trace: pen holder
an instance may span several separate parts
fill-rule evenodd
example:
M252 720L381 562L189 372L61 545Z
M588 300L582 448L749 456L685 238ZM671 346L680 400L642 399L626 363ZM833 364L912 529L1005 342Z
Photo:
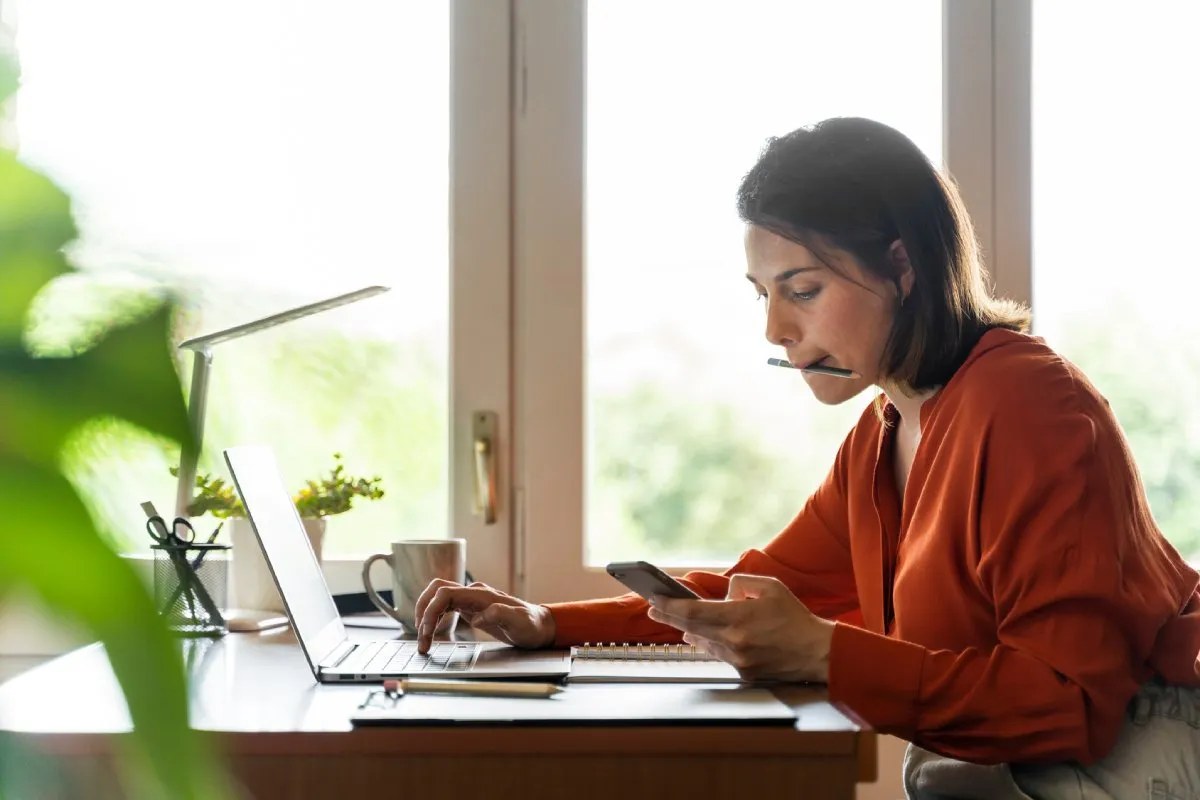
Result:
M154 597L156 605L172 630L185 636L220 636L227 632L227 625L221 610L226 602L229 545L193 543L182 545L156 545L152 547L154 554Z

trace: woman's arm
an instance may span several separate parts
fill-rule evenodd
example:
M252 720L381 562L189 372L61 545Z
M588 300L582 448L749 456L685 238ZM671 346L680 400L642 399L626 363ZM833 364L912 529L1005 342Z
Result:
M699 571L690 572L680 580L705 598L725 598L731 575L741 573L773 576L781 580L817 614L831 618L855 613L858 607L848 539L846 501L846 452L854 432L842 447L826 479L788 526L763 548L745 551L735 565L721 574ZM648 603L635 593L617 597L547 605L554 617L556 628L555 645L560 647L598 641L679 642L681 633L674 628L652 621L647 617Z

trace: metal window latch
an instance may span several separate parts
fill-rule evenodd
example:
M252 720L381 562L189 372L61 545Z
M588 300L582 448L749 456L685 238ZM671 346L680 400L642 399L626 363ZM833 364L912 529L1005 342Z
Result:
M474 475L474 513L483 516L485 524L495 524L497 515L497 473L496 434L498 427L498 416L495 412L485 411L478 411L473 414L472 428Z

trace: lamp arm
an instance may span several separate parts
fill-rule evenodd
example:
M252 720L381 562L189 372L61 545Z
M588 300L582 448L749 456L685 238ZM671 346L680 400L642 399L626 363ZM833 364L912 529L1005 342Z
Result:
M386 286L370 286L359 290L288 310L230 328L180 342L179 348L194 351L193 371L188 401L189 423L192 435L191 442L182 449L178 477L175 515L187 518L187 507L191 504L199 459L202 449L209 377L213 346L297 319L361 300L389 290Z
M192 499L199 458L202 448L207 399L209 374L212 361L212 351L206 348L194 350L193 369L188 400L188 412L191 441L185 444L182 450L178 474L176 505L176 516L187 517L187 509Z

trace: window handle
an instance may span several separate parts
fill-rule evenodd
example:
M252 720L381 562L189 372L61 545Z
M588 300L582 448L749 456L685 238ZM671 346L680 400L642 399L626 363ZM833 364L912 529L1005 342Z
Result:
M497 497L497 465L495 439L497 424L497 416L495 412L481 411L473 414L474 484L474 513L483 516L484 523L490 525L496 523Z

